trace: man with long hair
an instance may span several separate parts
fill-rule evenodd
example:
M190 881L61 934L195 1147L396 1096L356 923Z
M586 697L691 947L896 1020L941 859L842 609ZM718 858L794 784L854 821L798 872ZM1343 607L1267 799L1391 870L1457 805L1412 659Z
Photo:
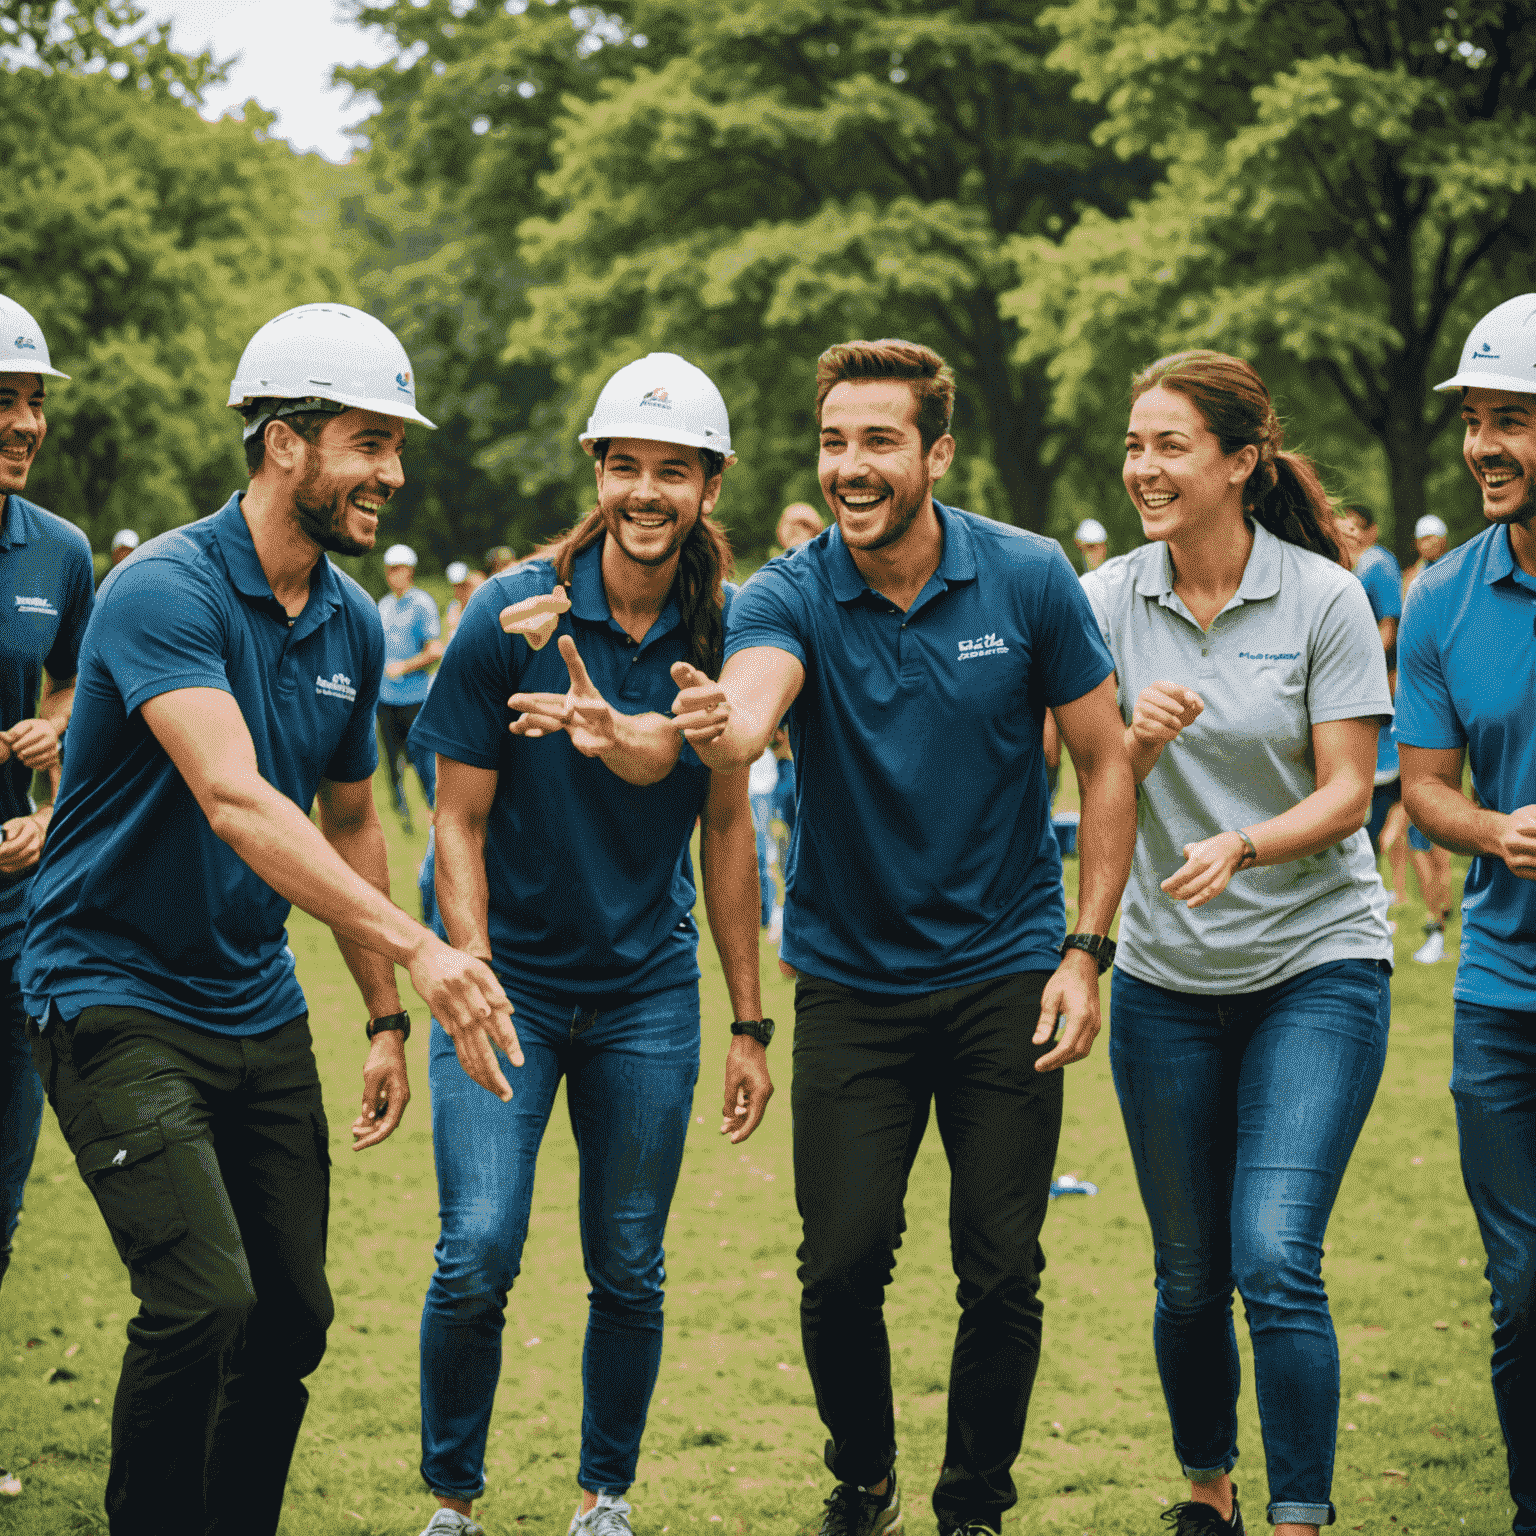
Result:
M950 1378L948 1439L933 1502L941 1533L995 1531L1016 1498L1012 1476L1040 1350L1039 1243L1060 1126L1063 1065L1086 1056L1099 1029L1099 977L1114 952L1107 933L1130 868L1136 803L1109 657L1078 579L1058 543L938 504L931 492L952 461L953 373L932 349L901 340L834 345L818 361L819 480L837 527L756 574L736 601L720 682L678 666L677 726L706 762L720 770L755 760L787 710L800 783L782 956L798 973L792 1100L804 1346L837 1486L826 1503L823 1536L883 1536L901 1524L889 1352L882 1307L902 1232L904 1185L933 1107L951 1166L951 1240L962 1311ZM1048 809L1041 723L1053 709L1084 786L1078 933L1066 936L1061 860Z
M1536 1369L1536 1014L1536 730L1532 729L1531 679L1536 673L1536 293L1526 293L1495 308L1471 328L1457 373L1436 389L1462 392L1463 458L1479 489L1487 528L1417 576L1404 609L1396 723L1405 805L1412 822L1438 846L1473 858L1464 887L1460 955L1455 978L1452 1092L1456 1110L1462 1172L1487 1254L1493 1318L1492 1389L1506 1444L1515 1533L1536 1533L1536 1417L1531 1414L1531 1385ZM1478 802L1464 793L1464 766L1469 766Z
M700 1061L700 1004L690 836L700 819L705 902L734 1012L722 1131L739 1143L756 1128L772 1090L764 1054L773 1025L760 1017L757 868L745 770L711 772L670 725L674 664L718 676L731 598L729 543L711 516L732 454L725 402L703 371L672 354L653 354L622 369L605 385L581 442L595 460L598 505L567 534L483 587L470 600L411 740L438 753L436 884L439 920L455 943L489 962L515 1001L521 1050L512 1102L499 1104L475 1088L449 1037L434 1028L430 1065L442 1230L421 1326L422 1475L441 1505L426 1528L432 1536L477 1536L472 1507L485 1488L484 1454L498 1381L506 1295L519 1272L539 1148L562 1074L581 1161L580 1225L590 1298L583 1368L584 1409L573 1536L630 1536L627 1500L663 1345L663 1233L683 1151Z

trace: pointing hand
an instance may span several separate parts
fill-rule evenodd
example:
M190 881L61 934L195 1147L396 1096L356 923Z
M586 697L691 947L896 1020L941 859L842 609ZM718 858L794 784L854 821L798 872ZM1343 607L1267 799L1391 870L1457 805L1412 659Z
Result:
M618 731L616 713L593 685L571 635L561 635L557 643L568 672L570 687L566 694L517 693L508 700L509 707L521 712L508 729L514 734L535 738L565 730L574 745L584 756L597 757L617 745Z
M671 675L680 690L672 706L674 725L694 748L714 742L724 733L730 720L731 707L723 688L699 669L686 662L676 662L671 668Z
M562 586L557 585L550 594L539 595L524 599L503 609L500 615L500 622L504 631L513 635L521 634L531 649L536 651L543 648L557 628L560 615L568 611L571 606L570 600Z

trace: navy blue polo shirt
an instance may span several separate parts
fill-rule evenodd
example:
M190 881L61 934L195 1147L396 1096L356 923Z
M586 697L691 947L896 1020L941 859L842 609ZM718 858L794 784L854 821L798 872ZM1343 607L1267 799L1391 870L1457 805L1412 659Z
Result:
M92 559L88 538L75 526L16 495L0 497L0 661L0 731L36 716L43 668L57 682L66 684L75 676L81 641L95 600ZM14 958L20 949L33 870L17 876L0 875L0 960ZM33 771L11 756L0 769L0 822L30 814Z
M383 663L383 634L373 599L325 558L316 566L306 607L291 625L262 571L237 494L216 515L147 541L105 580L83 644L59 800L34 887L19 977L29 1015L42 1020L52 1004L67 1018L92 1005L129 1005L203 1029L236 1035L260 1033L306 1012L284 928L291 904L262 881L216 834L165 751L145 724L139 706L159 695L186 688L215 688L233 695L249 728L261 776L308 813L322 779L348 784L371 777L377 762L373 716Z
M906 613L869 587L834 526L790 555L769 562L744 585L731 614L726 655L763 645L788 652L805 665L806 681L789 714L799 804L791 843L782 957L799 971L861 989L892 994L924 993L1032 970L1055 970L1065 929L1061 858L1051 824L1041 736L1045 710L1087 695L1114 670L1081 583L1058 543L935 503L945 542L939 567Z
M1447 554L1419 575L1410 588L1402 622L1394 736L1400 744L1433 749L1466 749L1474 785L1484 806L1504 814L1536 802L1536 580L1515 564L1507 528L1494 526ZM1536 882L1515 877L1500 858L1474 857L1463 889L1461 950L1454 997L1493 1008L1536 1012Z
M624 782L599 760L579 754L566 733L533 739L511 735L508 699L515 692L565 693L570 678L556 640L571 634L594 684L608 702L626 714L669 713L677 692L669 667L687 657L686 632L672 600L638 644L613 620L601 578L602 541L575 557L569 591L572 605L548 643L538 651L500 629L499 612L511 604L555 589L555 571L550 562L534 558L490 579L471 597L410 735L411 745L499 775L484 840L493 968L508 982L576 996L644 995L698 978L694 881L688 843L709 791L710 773L687 743L669 776L644 788Z

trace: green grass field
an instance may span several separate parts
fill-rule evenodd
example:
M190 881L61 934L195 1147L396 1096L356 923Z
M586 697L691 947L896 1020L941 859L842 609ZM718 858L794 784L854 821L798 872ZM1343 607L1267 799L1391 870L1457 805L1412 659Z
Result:
M1335 1211L1325 1265L1344 1366L1336 1499L1342 1531L1508 1531L1504 1460L1488 1383L1489 1324L1481 1247L1459 1177L1449 1094L1452 959L1429 969L1408 961L1424 914L1413 904L1396 914L1401 925L1391 1048L1385 1078ZM765 1010L784 1023L770 1055L779 1092L758 1135L735 1150L716 1135L729 1006L710 944L704 943L704 1061L693 1128L669 1228L668 1340L633 1499L639 1536L814 1532L830 1481L799 1343L788 1103L790 990L764 947ZM408 1049L417 1096L392 1141L357 1157L345 1148L365 1053L359 1001L328 933L297 913L290 930L309 1000L331 1121L335 1168L329 1271L338 1313L289 1482L283 1536L416 1536L434 1508L418 1477L417 1326L436 1233L423 1011ZM1090 1060L1070 1069L1059 1168L1098 1182L1099 1196L1057 1201L1046 1224L1046 1346L1006 1532L1153 1532L1164 1506L1183 1496L1153 1364L1151 1251L1101 1041ZM101 1532L110 1402L134 1298L49 1112L0 1310L0 1461L23 1479L22 1495L0 1501L0 1533ZM575 1220L576 1161L568 1125L558 1104L542 1156L522 1280L509 1302L503 1379L488 1460L492 1485L478 1512L492 1536L562 1536L575 1502L585 1290ZM911 1180L907 1238L888 1303L909 1529L932 1532L926 1499L942 1453L947 1365L956 1312L946 1237L946 1171L936 1134L930 1133ZM1241 1461L1235 1474L1256 1530L1267 1494L1247 1360ZM409 846L386 811L397 901L411 907L423 835Z

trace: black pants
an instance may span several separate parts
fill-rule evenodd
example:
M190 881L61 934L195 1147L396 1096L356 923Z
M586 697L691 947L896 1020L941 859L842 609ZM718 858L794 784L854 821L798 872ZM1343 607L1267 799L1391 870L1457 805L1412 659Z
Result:
M922 996L882 996L803 976L797 985L792 1090L795 1181L805 1238L799 1250L804 1348L821 1419L829 1431L826 1462L838 1480L870 1487L890 1472L896 1452L889 1349L882 1304L905 1226L903 1203L908 1178L933 1104L951 1171L950 1240L961 1311L951 1368L944 1467L933 1494L934 1512L946 1523L980 1519L992 1525L1017 1501L1010 1470L1019 1450L1040 1349L1043 1308L1037 1293L1045 1257L1039 1245L1061 1122L1062 1073L1037 1074L1032 1065L1049 1047L1032 1045L1046 973L1028 973Z
M435 761L430 753L412 754L409 747L410 731L422 707L421 703L398 705L379 703L376 714L378 729L396 811L404 818L408 813L404 794L401 758L406 758L416 770L429 808L433 806L435 799Z
M302 1381L321 1361L333 1309L324 1271L329 1191L327 1128L306 1016L259 1036L223 1037L126 1007L93 1007L32 1034L35 1061L68 1143L127 1267L140 1310L127 1329L129 1340L114 1406L106 1507L112 1536L266 1536L277 1530L289 1462L309 1398Z

